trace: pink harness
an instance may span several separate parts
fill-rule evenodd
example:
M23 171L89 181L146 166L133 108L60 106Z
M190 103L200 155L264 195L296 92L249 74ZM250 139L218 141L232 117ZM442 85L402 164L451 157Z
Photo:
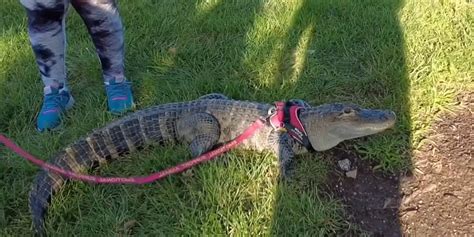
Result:
M312 151L313 149L310 143L305 130L299 118L299 111L302 107L300 105L290 102L275 102L275 112L271 114L268 120L272 127L277 130L282 130L288 132L289 135L299 143L307 148L308 150Z

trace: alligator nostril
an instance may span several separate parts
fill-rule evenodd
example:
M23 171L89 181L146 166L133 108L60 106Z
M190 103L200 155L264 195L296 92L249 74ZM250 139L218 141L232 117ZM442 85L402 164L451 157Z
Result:
M394 112L392 111L387 111L379 115L379 119L384 121L391 120L395 120L396 117Z
M390 110L389 117L395 120L396 119L396 115L395 112L391 111Z

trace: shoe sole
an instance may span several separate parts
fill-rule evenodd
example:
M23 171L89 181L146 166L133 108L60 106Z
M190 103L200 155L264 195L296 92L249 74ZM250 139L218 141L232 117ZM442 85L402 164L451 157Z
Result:
M136 105L133 101L132 104L130 108L124 109L124 110L120 112L112 111L109 110L109 111L112 115L117 116L122 115L131 111L134 111L136 109Z

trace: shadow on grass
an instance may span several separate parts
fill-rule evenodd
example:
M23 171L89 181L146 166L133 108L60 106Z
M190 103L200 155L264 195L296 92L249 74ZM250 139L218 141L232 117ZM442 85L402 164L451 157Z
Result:
M374 1L370 0L354 1L319 1L305 0L293 16L292 24L285 37L277 71L274 75L274 81L269 87L270 91L284 89L294 92L293 96L308 100L314 104L343 101L356 103L367 107L393 109L398 117L397 128L384 135L378 135L352 142L347 142L327 152L317 154L313 159L323 158L330 170L322 180L315 180L314 170L309 168L319 161L300 159L296 168L298 174L295 180L281 185L279 195L276 200L272 231L276 235L290 235L294 233L329 234L323 227L334 222L330 219L317 219L318 207L311 204L317 203L312 198L319 197L326 192L346 206L346 215L350 228L341 233L352 234L363 232L377 235L392 236L401 236L401 228L398 216L400 195L398 175L383 174L380 169L397 173L410 167L410 145L409 87L406 72L403 35L397 15L402 3L401 1ZM348 159L353 163L351 169L359 171L356 179L346 177L345 173L337 168L337 160ZM308 209L295 211L295 199L300 201Z
M128 7L142 7L169 8L169 14L158 17L145 16L147 20L142 29L128 31L129 44L136 49L129 49L130 58L138 58L145 54L144 60L128 62L128 68L137 79L138 97L143 106L171 101L193 99L210 92L221 92L233 98L267 101L295 98L304 99L315 105L332 102L351 102L374 108L393 109L399 118L397 128L389 133L342 144L331 151L303 157L297 163L298 174L294 181L278 185L273 211L271 233L275 235L291 235L295 233L319 234L367 232L388 235L400 235L400 224L398 218L399 180L391 176L372 172L377 169L396 171L410 167L409 127L410 123L408 96L409 90L405 66L404 41L397 14L403 2L399 1L343 0L326 2L306 0L294 5L292 1L283 2L289 6L279 7L280 3L260 1L209 1L181 2L177 9L172 2L148 3ZM345 177L344 173L336 169L336 160L345 158L352 160L352 169L358 169L359 176L355 181ZM339 219L340 211L333 198L327 197L323 193L327 193L346 206L346 220ZM285 7L296 8L291 16L274 14ZM272 24L271 17L289 17L282 25ZM143 53L142 41L158 48ZM134 11L124 11L124 20L133 18ZM202 183L209 186L219 186L219 180L207 181ZM159 32L148 31L153 24L162 27ZM209 216L216 216L212 208L205 211ZM264 15L270 24L259 22ZM155 40L147 39L148 35L157 35ZM360 157L366 157L367 161L361 161ZM175 18L176 14L187 16Z
M243 206L227 207L225 202L232 202L243 188L248 196L255 190L245 190L246 166L261 165L262 174L254 171L253 179L260 179L263 172L271 173L267 166L253 160L233 161L238 165L229 167L225 162L216 162L198 170L196 179L173 177L159 185L161 189L150 191L155 186L127 187L72 185L83 194L57 204L49 221L49 229L67 233L110 233L110 226L116 227L131 219L136 219L143 228L137 232L153 234L160 233L181 235L191 233L229 234L230 228L246 224L247 214L273 210L270 232L274 235L353 233L359 229L345 222L350 221L369 233L400 234L396 201L398 193L398 180L393 180L387 186L377 178L372 178L371 164L394 170L409 167L409 125L408 83L406 78L403 39L397 16L402 1L349 0L327 1L282 1L286 6L270 1L138 1L131 3L121 2L121 11L126 29L127 75L134 82L137 100L140 107L161 103L194 99L209 92L221 92L233 98L271 102L277 100L296 98L304 99L315 105L332 102L353 102L368 107L390 108L396 111L399 119L396 131L343 144L332 151L300 157L296 165L297 175L292 182L278 184L276 190L267 194L275 194L273 208L257 208L266 205L267 199L241 197ZM81 37L81 44L70 44L69 69L73 89L79 105L91 94L96 97L88 107L71 112L83 123L68 124L68 141L56 142L55 147L61 147L98 125L88 121L81 112L91 110L102 92L96 89L101 84L99 66L93 51L84 51L87 33L77 16L70 22L71 41ZM16 181L14 172L22 167L10 165L3 168L4 214L4 226L10 226L6 233L13 233L18 229L28 235L29 222L26 197L30 186L29 180ZM39 105L38 97L40 85L18 89L19 83L12 83L9 88L27 94L27 99L20 104L13 101L6 103L0 124L2 129L13 130L32 126L35 110ZM358 169L360 177L352 181L336 170L334 160L348 157ZM131 162L125 173L133 173L138 169L144 173L176 163L172 153L168 161L155 160L145 169L135 162ZM22 53L9 70L28 64L31 69L34 64L31 53ZM324 196L325 191L348 205L348 220L340 219L338 206L334 199ZM5 76L9 80L40 77L32 71L27 74L18 73ZM264 216L252 223L256 230L268 231ZM32 136L40 139L36 148L38 154L49 137ZM286 7L295 8L292 15L277 15ZM289 18L282 24L271 22L272 17ZM31 178L35 173L30 169L22 176ZM21 118L13 121L16 111L22 111ZM369 162L360 162L359 155L369 158ZM21 135L31 135L33 131L25 131ZM90 201L80 196L96 197ZM385 206L390 197L395 201ZM347 188L341 193L340 184ZM347 196L356 192L360 196ZM232 215L236 208L240 214ZM384 186L380 189L363 189ZM8 195L9 190L17 190ZM210 197L202 197L202 192Z
M138 102L143 107L160 103L178 101L193 100L207 93L220 92L234 98L245 98L253 92L242 78L246 72L242 72L241 59L247 40L246 30L253 26L256 15L262 6L262 0L252 1L211 1L198 0L194 1L141 1L134 5L128 4L122 10L124 20L128 29L126 33L128 58L140 58L140 61L132 60L127 61L127 68L131 77L135 82ZM138 21L144 21L143 25L138 26L132 25ZM145 9L154 9L162 14L157 15L154 11L149 11ZM148 12L138 17L135 12ZM143 50L144 42L150 50Z

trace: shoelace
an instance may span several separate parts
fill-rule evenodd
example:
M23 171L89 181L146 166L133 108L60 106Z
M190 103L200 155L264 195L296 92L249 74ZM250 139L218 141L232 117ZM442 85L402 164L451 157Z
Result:
M112 100L125 100L127 99L127 95L124 92L128 90L127 86L128 86L127 82L121 82L123 83L119 83L110 85L107 86L109 87L108 92L111 99Z
M43 113L54 112L60 112L56 110L58 109L61 110L64 110L64 107L62 101L64 99L65 95L59 94L55 95L49 95L45 96L43 111Z

